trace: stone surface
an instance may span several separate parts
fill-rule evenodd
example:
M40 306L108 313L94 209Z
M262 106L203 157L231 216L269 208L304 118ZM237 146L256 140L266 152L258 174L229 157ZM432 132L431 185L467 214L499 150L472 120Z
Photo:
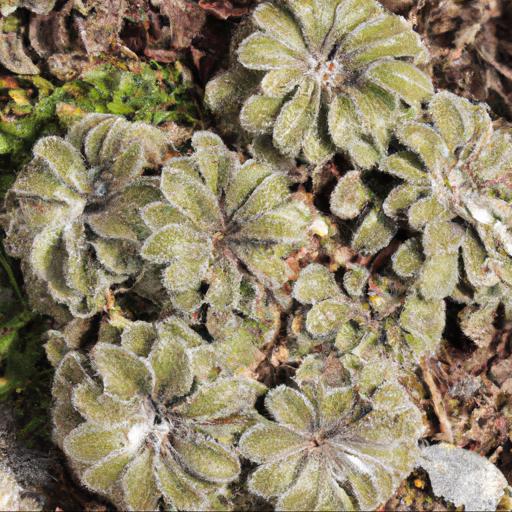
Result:
M50 470L54 461L43 454L23 447L18 444L15 437L15 427L11 410L3 404L0 408L0 510L14 510L19 511L42 510L48 507L47 491L51 486Z
M437 445L429 446L422 450L422 456L419 464L428 472L434 494L454 503L456 507L464 506L466 510L496 510L498 504L503 496L507 481L503 474L490 462L485 458L473 452L446 443L442 443Z

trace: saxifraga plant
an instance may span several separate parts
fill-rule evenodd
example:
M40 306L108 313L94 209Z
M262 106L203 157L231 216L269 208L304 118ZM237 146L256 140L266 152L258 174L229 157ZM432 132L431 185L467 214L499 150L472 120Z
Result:
M500 280L512 286L512 178L510 171L512 164L512 132L506 129L495 129L485 106L472 104L467 100L446 92L436 94L429 107L430 124L414 122L406 123L397 129L397 137L410 152L388 156L381 164L384 170L404 180L403 184L392 191L383 206L388 215L396 216L405 211L411 228L423 232L421 243L425 260L418 270L420 292L427 298L441 298L453 292L458 276L457 270L458 254L461 247L467 280L476 288L496 285ZM410 269L401 268L401 253L394 260L394 268L399 274L410 276Z
M203 302L217 310L244 309L249 297L254 296L256 290L262 287L272 290L278 299L285 296L280 290L290 279L294 273L285 260L290 254L306 245L311 236L311 226L314 216L313 208L303 200L291 194L287 177L263 163L250 160L241 165L235 153L228 150L220 138L211 132L195 132L192 142L194 150L192 156L170 159L163 169L160 185L164 200L151 203L144 207L142 215L152 233L142 247L141 254L147 261L164 266L163 281L177 306L186 310L196 308ZM200 293L203 282L209 285L206 294Z
M418 360L436 350L455 302L466 305L459 315L462 331L482 346L492 340L492 324L500 305L511 318L512 260L512 131L494 125L485 107L445 92L434 94L432 83L420 68L428 59L427 49L407 21L386 11L376 0L280 0L260 3L233 43L237 62L207 85L206 101L216 114L234 105L242 128L249 134L254 159L246 161L211 131L195 132L188 156L165 159L169 140L163 130L106 113L86 115L65 137L44 137L34 145L34 159L22 169L6 198L7 248L21 260L26 282L43 282L50 292L39 303L63 303L74 318L60 331L50 330L46 356L56 368L52 390L53 435L80 483L124 510L228 510L241 490L268 501L276 510L371 510L383 505L414 467L424 429L420 412L399 381L412 376ZM154 102L129 97L137 82L135 77L104 68L89 76L87 100L63 111L73 116L82 105L157 123L173 119L174 113L158 108L164 97L150 72L145 83L155 93ZM309 194L308 168L296 169L297 159L329 173L323 164L337 152L347 153L354 167L339 178L328 204L333 218L324 221L315 208L327 209L325 198L314 194L326 184L313 181L313 194ZM125 296L163 284L172 302L154 304L143 320L132 320L110 293L123 284ZM36 4L27 0L8 2L7 11ZM378 269L379 252L390 262ZM145 280L146 271L162 280Z
M259 465L247 484L251 492L274 501L276 510L303 511L348 510L372 510L386 501L414 465L418 448L417 441L423 431L420 412L407 396L405 389L392 380L386 381L381 378L377 386L366 389L357 382L342 382L337 375L332 383L322 372L321 367L309 356L299 370L292 386L282 385L270 391L265 397L265 407L273 419L256 424L243 434L240 440L240 450L243 456ZM360 394L364 389L366 396Z
M382 304L378 301L372 301L371 297L365 289L369 273L365 267L355 267L346 271L343 277L343 291L336 281L334 274L320 264L311 264L302 270L294 286L293 297L306 307L304 333L319 341L332 341L341 354L351 353L369 361L377 357L387 356L404 363L416 362L421 355L433 352L441 340L445 322L445 307L443 301L429 301L414 297L403 298L391 297L388 304Z
M237 50L239 64L248 70L262 72L259 91L245 100L240 115L241 126L254 135L271 134L275 146L285 155L295 157L302 153L311 162L320 163L330 157L337 148L348 153L357 165L364 168L372 167L386 151L392 130L399 119L406 115L407 106L416 108L433 94L432 81L415 65L427 60L428 54L419 36L403 18L386 12L375 0L284 0L260 5L254 10L253 21L258 30L242 41ZM242 68L237 66L208 83L206 100L213 112L222 112L227 103L236 98Z
M157 178L142 175L147 168L158 169L168 147L165 133L145 123L130 123L120 117L90 113L72 127L65 139L53 136L40 139L33 148L34 158L19 174L7 197L8 219L6 246L13 256L25 259L31 272L46 283L51 296L58 302L67 305L74 316L89 316L101 309L106 302L106 293L112 285L137 276L141 269L141 263L138 253L140 243L149 233L139 214L140 207L161 198Z
M240 462L233 445L237 436L258 419L252 405L266 387L251 378L212 374L210 380L205 377L195 360L205 341L180 320L172 317L156 324L137 321L124 325L119 344L98 340L89 357L72 350L59 361L54 350L63 334L52 331L48 347L52 360L58 364L53 387L54 406L53 415L55 440L63 449L83 485L105 496L123 510L157 510L161 499L173 510L209 510L220 502L225 485L239 478Z

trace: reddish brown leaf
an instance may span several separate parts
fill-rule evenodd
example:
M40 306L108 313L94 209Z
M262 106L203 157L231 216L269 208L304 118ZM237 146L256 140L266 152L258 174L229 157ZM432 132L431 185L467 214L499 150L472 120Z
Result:
M250 12L250 7L238 7L234 6L232 2L228 0L199 0L199 6L203 9L221 19L225 20L232 17L240 17L245 15Z
M154 48L146 48L144 51L144 55L149 58L164 63L171 63L176 61L178 57L178 53L173 50L169 50Z

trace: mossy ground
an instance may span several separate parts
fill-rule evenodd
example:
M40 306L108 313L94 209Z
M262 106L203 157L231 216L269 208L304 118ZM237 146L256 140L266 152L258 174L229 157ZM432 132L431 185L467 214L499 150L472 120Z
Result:
M198 106L191 93L192 86L180 64L165 67L155 62L127 62L109 58L94 63L78 79L63 83L48 80L40 76L0 75L0 194L9 187L17 170L31 158L31 147L40 136L62 134L70 124L88 112L108 113L126 116L129 120L142 121L160 126L175 122L193 127L198 124L200 115Z

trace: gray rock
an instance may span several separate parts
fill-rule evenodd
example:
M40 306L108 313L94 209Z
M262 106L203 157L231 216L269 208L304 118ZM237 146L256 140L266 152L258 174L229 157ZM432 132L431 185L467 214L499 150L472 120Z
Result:
M464 506L465 510L478 511L487 511L496 510L507 486L507 480L498 468L485 458L471 451L459 448L447 443L442 443L424 448L418 465L424 468L428 472L432 486L435 495L451 502L457 507Z
M55 462L47 456L39 452L22 447L16 440L14 423L11 409L5 404L0 404L0 510L33 511L38 511L48 507L47 490L52 487L53 483L50 473Z

